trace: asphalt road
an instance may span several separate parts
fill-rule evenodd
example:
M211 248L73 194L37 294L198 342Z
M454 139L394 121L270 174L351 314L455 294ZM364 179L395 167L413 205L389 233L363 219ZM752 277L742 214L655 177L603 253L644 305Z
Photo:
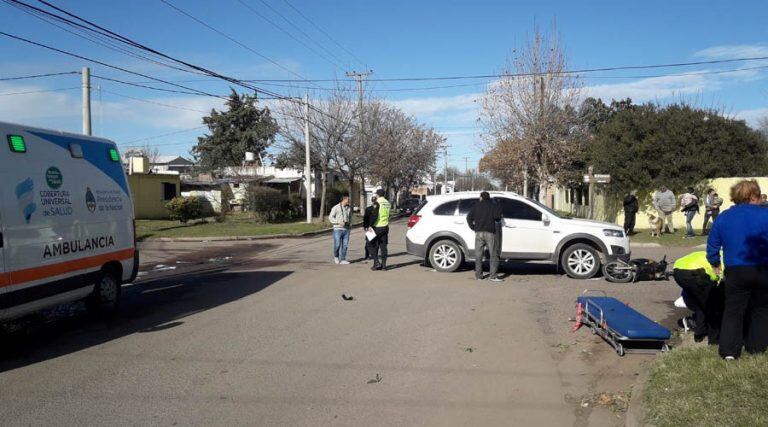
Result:
M610 347L584 329L571 333L575 297L586 288L603 289L651 317L670 325L677 316L670 303L680 293L672 281L618 285L599 280L577 281L557 274L551 266L536 264L505 264L506 281L500 285L474 281L470 270L449 274L436 273L405 253L403 223L392 225L390 271L372 273L365 262L342 267L330 263L330 237L227 243L146 244L143 249L149 260L141 282L123 287L123 304L115 317L99 320L88 317L80 304L71 304L5 326L0 338L0 419L3 425L442 425L622 425L625 420L619 404L595 404L597 394L628 395L637 382L639 371L656 356L630 355L620 359ZM354 230L350 259L362 257L362 233ZM664 251L643 248L634 254L660 258ZM668 250L672 259L686 251ZM342 293L354 296L354 301L342 301Z

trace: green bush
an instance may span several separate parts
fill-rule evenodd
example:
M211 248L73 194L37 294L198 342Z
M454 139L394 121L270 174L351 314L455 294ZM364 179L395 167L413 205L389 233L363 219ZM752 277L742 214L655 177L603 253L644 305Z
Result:
M200 200L196 197L192 196L190 197L176 197L166 204L166 208L170 211L170 220L177 220L184 224L191 220L201 218L203 209Z
M273 222L288 212L289 202L286 196L278 190L264 186L256 186L254 185L249 188L247 202L250 211L254 212L257 218L266 222Z

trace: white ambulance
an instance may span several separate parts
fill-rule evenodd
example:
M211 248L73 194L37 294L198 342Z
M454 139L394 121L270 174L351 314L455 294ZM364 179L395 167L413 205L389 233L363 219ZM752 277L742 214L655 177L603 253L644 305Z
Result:
M12 319L49 306L81 299L85 299L90 310L98 313L113 310L119 303L121 284L135 280L139 265L135 239L135 226L130 191L115 143L108 140L0 122L0 249L0 320Z

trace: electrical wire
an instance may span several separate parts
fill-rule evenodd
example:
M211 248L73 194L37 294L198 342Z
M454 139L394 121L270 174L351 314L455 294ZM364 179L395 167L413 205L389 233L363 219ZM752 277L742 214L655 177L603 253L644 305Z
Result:
M10 77L0 78L0 81L9 81L20 80L40 78L55 76L70 75L77 74L81 73L78 71L71 71L67 72L63 72L31 75L24 76Z
M113 69L135 75L155 81L195 92L200 95L219 97L216 95L212 94L185 86L174 83L120 67L116 66L71 52L53 47L24 38L0 31L0 35L1 35L39 47L53 51L97 64Z
M40 90L28 91L16 92L4 93L0 93L0 96L24 95L29 94L45 93L63 91L79 89L82 87L77 86L75 87L62 88L52 89Z
M158 91L170 93L175 93L193 95L199 96L200 94L195 92L175 90L171 89L161 88L146 85L141 82L130 82L122 80L91 74L92 78L108 81L125 85L142 88ZM225 99L226 97L218 95L210 95L218 98Z
M311 41L317 46L328 54L340 63L343 63L344 61L336 56L333 52L328 49L311 36L308 34L292 21L273 7L268 3L263 0L259 0L260 4L261 3L291 26L306 38ZM236 0L242 3L245 1L243 0Z
M179 134L189 132L203 128L207 128L207 126L197 126L195 127L161 134L127 141L118 144L122 145L125 144L130 144L138 142L150 140Z
M199 113L206 114L210 113L210 111L199 110L190 108L176 106L159 102L136 97L131 96L111 91L104 89L101 90L104 92L113 95L145 103L164 107L173 109L182 110Z
M297 8L293 5L287 0L282 0L286 4L311 25L324 35L330 40L338 46L363 66L367 68L365 62L361 60L355 55L332 37L324 30L303 13Z
M287 35L292 39L306 48L333 66L341 71L344 71L343 67L328 58L301 40L296 37L291 33L264 15L259 12L248 4L241 0L235 0L251 12L258 16L265 21ZM159 0L165 2L167 0Z
M166 0L158 0L171 8L192 20L225 38L263 59L296 76L303 78L301 75L249 46L242 42L232 37L220 30L208 24L202 20L196 17Z

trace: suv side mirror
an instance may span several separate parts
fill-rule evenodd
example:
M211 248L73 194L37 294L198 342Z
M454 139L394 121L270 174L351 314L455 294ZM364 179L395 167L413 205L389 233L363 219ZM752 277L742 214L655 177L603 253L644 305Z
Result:
M551 221L549 216L547 214L543 214L542 217L542 221L545 226L547 226L549 225Z

